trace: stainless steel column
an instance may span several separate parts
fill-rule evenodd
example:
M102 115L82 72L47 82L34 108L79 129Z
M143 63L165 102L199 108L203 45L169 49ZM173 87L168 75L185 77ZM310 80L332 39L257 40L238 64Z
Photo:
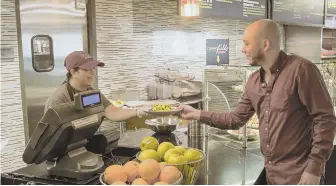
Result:
M204 124L199 123L197 120L190 120L188 124L188 136L204 136Z

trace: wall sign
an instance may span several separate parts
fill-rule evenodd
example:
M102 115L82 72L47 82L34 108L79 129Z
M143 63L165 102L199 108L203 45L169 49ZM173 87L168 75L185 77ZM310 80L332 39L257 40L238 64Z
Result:
M249 21L267 18L267 0L178 0L178 7L179 15L184 16L189 16L212 17L220 17L236 19L241 20L249 20Z
M323 25L324 23L324 12L325 4L324 0L314 0L308 1L302 0L298 1L288 0L273 0L272 9L272 20L287 23L317 25Z
M229 39L206 39L206 65L216 65L229 64Z

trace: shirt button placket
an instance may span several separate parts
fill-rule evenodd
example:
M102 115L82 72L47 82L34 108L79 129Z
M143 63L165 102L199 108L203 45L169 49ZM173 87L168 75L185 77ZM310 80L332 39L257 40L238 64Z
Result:
M266 92L265 100L264 101L265 105L264 118L264 124L265 128L264 129L265 137L264 141L266 144L266 150L265 148L266 153L265 154L266 162L268 165L269 168L272 164L271 157L270 147L269 134L269 126L270 108L270 104L271 98L270 93ZM269 172L272 170L268 170L270 177L272 177L271 174L273 173Z

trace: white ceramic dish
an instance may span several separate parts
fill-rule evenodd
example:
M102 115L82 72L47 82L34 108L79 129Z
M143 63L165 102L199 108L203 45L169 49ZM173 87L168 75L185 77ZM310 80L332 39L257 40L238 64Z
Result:
M250 140L256 139L258 137L259 133L259 131L255 129L247 129L251 131L247 134L247 139ZM243 140L243 133L238 133L238 130L227 130L227 131L230 135L235 137L240 140Z

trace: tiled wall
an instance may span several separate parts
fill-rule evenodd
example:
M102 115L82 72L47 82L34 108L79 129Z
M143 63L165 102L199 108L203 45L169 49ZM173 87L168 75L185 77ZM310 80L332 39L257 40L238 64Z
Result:
M230 38L230 47L229 51L230 59L230 64L247 64L247 61L241 51L242 45L242 37L243 31L249 23L248 22L224 19L196 18L185 18L177 16L176 1L160 0L128 0L118 1L96 0L97 48L97 54L98 58L106 63L106 67L99 69L99 87L106 95L112 90L120 89L137 90L141 92L141 98L146 100L146 84L154 81L154 75L158 70L159 66L163 66L194 74L197 80L202 80L202 71L205 67L205 45L206 39L218 38L219 39Z
M112 90L120 89L137 90L141 93L140 99L146 99L146 84L155 81L154 75L159 71L157 66L163 66L175 69L195 75L197 80L203 80L203 69L211 68L205 65L205 45L206 39L224 39L229 38L229 63L233 65L247 65L247 59L241 51L242 47L242 35L249 22L219 18L191 18L181 17L177 15L176 1L162 0L128 0L118 1L96 0L96 13L98 58L106 63L106 67L99 69L99 87L106 95ZM236 93L230 90L232 85L236 85L240 82L228 82L219 84L216 81L216 86L225 93L231 103L237 102L240 96ZM221 94L212 86L212 102L218 104L218 107L211 103L213 110L223 109L223 102ZM282 48L284 48L284 43L282 39ZM223 69L216 67L211 67L212 68ZM218 99L214 98L217 94Z
M15 170L25 165L21 158L25 146L25 142L22 107L19 64L17 34L16 24L15 5L14 0L1 0L1 49L8 49L8 55L1 57L1 107L0 111L1 121L1 148L6 147L1 150L1 172L5 172Z

